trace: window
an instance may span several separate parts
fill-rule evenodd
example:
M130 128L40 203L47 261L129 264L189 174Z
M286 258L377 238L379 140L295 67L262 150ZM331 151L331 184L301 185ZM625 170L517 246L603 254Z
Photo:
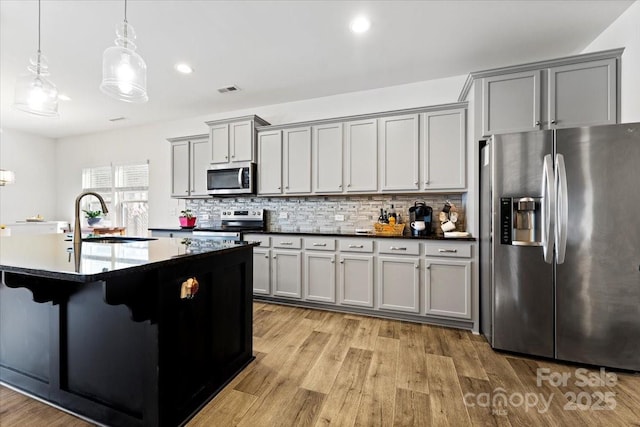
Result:
M103 197L109 210L109 215L105 221L109 221L111 226L119 226L126 227L126 235L146 236L148 226L148 195L149 167L148 162L143 164L132 164L103 166L83 169L82 176L82 183L83 191L94 191ZM92 210L101 210L100 203L95 197L84 197L81 209Z

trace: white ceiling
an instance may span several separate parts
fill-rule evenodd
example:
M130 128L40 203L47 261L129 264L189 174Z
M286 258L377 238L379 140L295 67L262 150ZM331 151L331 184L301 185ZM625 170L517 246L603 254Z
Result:
M0 0L0 123L3 127L56 138L174 119L202 115L452 76L489 68L577 54L632 4L633 0L575 1L482 1L300 1L128 0L128 20L137 32L138 51L147 63L149 103L131 104L113 100L100 92L102 52L114 42L116 25L124 18L124 0L42 0L42 52L48 57L52 80L61 92L71 97L72 101L60 102L60 119L34 117L12 108L15 78L25 71L29 58L37 51L37 0ZM347 25L356 14L367 14L372 22L371 30L365 35L353 35ZM188 61L196 71L190 76L180 75L172 68L177 61ZM218 94L217 87L237 84L243 91L229 94ZM128 119L114 124L107 119L121 116Z

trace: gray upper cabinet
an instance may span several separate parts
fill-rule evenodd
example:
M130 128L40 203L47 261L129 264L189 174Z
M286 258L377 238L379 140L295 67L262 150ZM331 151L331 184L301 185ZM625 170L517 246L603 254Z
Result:
M379 118L381 159L381 191L415 191L419 189L419 114L412 114L399 116Z
M623 49L616 49L608 51L597 52L565 58L472 73L465 84L460 99L465 99L475 78L480 80L480 86L475 91L481 112L481 131L483 136L497 134L537 130L609 124L617 123L619 119L619 95L618 72L619 62Z
M178 198L200 197L207 196L207 191L206 172L209 165L210 147L208 134L167 139L171 144L171 197Z
M225 124L211 125L209 130L211 146L211 164L228 163L229 161L229 126L226 122Z
M268 125L269 123L256 115L230 119L205 122L209 127L209 138L211 147L210 162L214 164L240 162L256 162L256 125Z
M364 120L354 121L345 123L345 161L344 180L347 192L375 192L378 188L377 182L378 172L378 156L377 119Z
M548 69L548 89L549 97L548 122L550 128L560 128L592 125L615 124L616 120L617 91L616 86L616 59L611 59L555 67Z
M488 136L494 134L531 131L540 129L541 113L540 105L541 83L540 70L538 70L484 78L482 84L483 104L482 117L483 134Z
M311 192L311 127L304 127L300 128L286 129L283 132L283 185L285 194L303 194Z
M282 131L277 130L273 131L261 131L258 135L258 194L263 195L275 195L282 194Z
M422 162L421 188L426 191L433 190L462 190L466 188L466 109L453 109L451 110L434 111L421 114L421 143L420 147Z
M312 139L312 172L313 176L312 183L314 193L341 193L343 189L343 127L342 123L333 123L331 124L314 126L312 129L313 134Z

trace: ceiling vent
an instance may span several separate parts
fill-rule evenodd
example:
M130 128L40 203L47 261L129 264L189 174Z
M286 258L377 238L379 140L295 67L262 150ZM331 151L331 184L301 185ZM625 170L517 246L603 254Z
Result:
M240 88L235 85L230 85L232 86L228 86L217 89L219 93L222 93L235 92L240 90Z
M125 120L125 117L118 117L109 119L107 119L111 122L115 122Z

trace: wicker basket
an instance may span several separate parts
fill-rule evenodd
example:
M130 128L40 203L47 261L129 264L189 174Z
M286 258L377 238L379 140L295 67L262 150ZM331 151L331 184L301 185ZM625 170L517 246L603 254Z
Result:
M374 223L375 234L379 235L398 236L402 236L405 224L396 224L392 225L388 224Z

